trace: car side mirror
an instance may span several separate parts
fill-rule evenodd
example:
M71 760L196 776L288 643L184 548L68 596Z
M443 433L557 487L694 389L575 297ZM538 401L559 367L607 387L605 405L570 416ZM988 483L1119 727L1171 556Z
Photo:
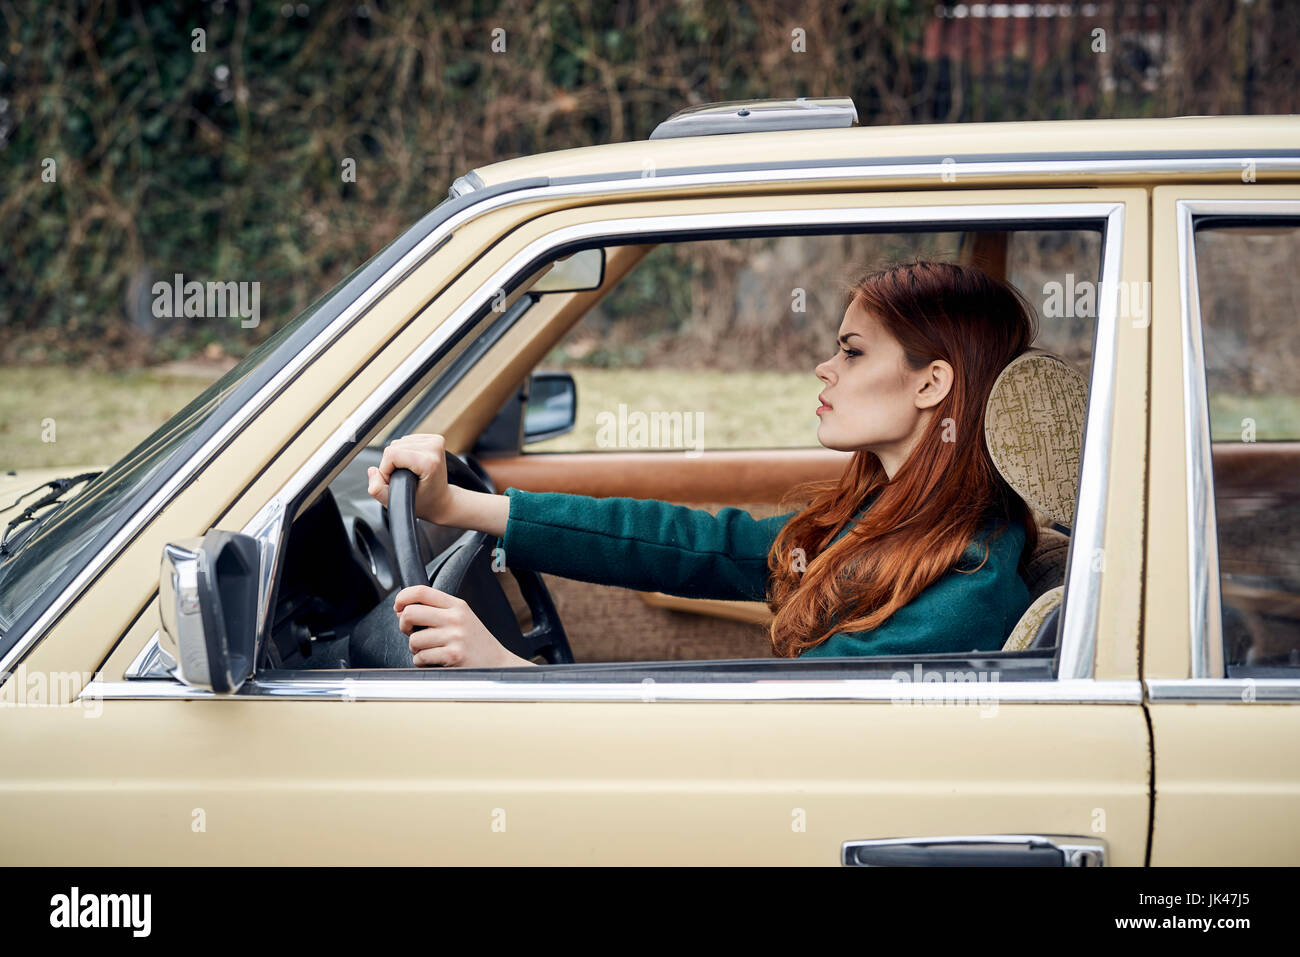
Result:
M533 372L526 383L513 393L475 443L471 453L476 457L509 456L519 455L523 445L571 432L576 423L576 386L571 374L564 372Z
M222 694L234 693L251 676L254 666L259 559L258 542L246 535L213 529L201 538L187 539L164 545L160 570L159 599L162 623L159 640L159 657L165 669L184 684Z
M523 443L527 444L551 438L572 431L576 423L576 383L569 372L535 372L530 379L529 393L525 409Z

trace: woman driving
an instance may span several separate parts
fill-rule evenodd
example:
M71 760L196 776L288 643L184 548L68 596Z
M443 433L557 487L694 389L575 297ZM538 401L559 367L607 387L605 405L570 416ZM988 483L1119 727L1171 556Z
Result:
M974 267L922 260L873 272L856 281L839 328L836 353L813 370L820 381L817 440L828 448L854 453L838 481L803 483L782 499L812 500L804 509L760 520L740 508L724 507L717 514L660 501L506 489L504 495L471 491L447 483L442 436L409 434L386 447L380 466L369 469L369 493L386 507L392 471L405 467L417 475L416 513L430 522L499 536L507 565L579 580L693 597L766 601L773 612L771 650L779 657L886 655L999 650L1031 600L1019 573L1038 541L1033 512L999 475L984 444L983 414L993 383L1004 367L1034 341L1032 310L1012 288ZM461 599L425 585L399 590L393 604L416 666L501 667L533 664L503 648Z

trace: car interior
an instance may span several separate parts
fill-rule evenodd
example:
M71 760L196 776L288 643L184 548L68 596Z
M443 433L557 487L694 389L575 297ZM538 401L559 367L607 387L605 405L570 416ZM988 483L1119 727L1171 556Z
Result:
M451 483L482 491L529 490L654 498L714 510L727 504L748 507L757 517L773 513L782 494L800 481L838 477L849 455L824 448L712 450L684 465L681 453L625 450L532 454L525 447L572 430L578 407L577 388L570 373L539 370L547 351L655 248L648 246L609 247L560 260L562 278L546 267L518 289L504 310L486 315L442 373L390 415L384 428L303 506L291 524L259 672L276 673L384 669L404 674L466 670L414 667L392 610L392 596L401 585L400 566L418 562L431 585L462 597L507 649L539 664L584 666L596 676L643 664L710 662L715 669L740 671L759 663L774 664L766 635L770 614L765 604L692 599L564 580L548 574L494 566L495 537L415 520L395 486L390 509L381 508L367 493L366 468L378 464L387 440L416 431L444 434ZM1032 603L995 658L1003 669L1024 662L1027 676L1042 677L1056 655L1069 541L1077 494L1089 382L1073 361L1037 346L1011 363L998 379L986 407L985 439L996 467L1039 517L1039 543L1024 574ZM960 257L1006 279L1008 232L974 229L960 236ZM897 668L897 660L858 661L846 665ZM514 346L494 353L493 346L505 340ZM784 667L812 663L780 659Z

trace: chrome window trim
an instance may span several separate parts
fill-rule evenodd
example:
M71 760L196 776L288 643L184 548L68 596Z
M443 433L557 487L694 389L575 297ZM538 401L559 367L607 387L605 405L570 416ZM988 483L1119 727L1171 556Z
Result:
M1223 675L1221 619L1215 612L1220 600L1218 583L1210 575L1211 564L1217 570L1216 514L1212 488L1211 455L1207 390L1199 297L1195 263L1193 211L1190 205L1180 200L1176 204L1177 247L1181 293L1180 305L1186 498L1186 526L1188 549L1189 624L1191 642L1191 676L1197 678Z
M1096 640L1100 607L1101 571L1091 572L1093 555L1104 554L1106 517L1109 510L1109 465L1113 425L1118 354L1118 307L1123 246L1124 206L1116 203L1109 213L1103 242L1093 354L1090 364L1089 396L1080 472L1079 489L1067 560L1065 588L1061 616L1059 678L1088 678L1094 673ZM1089 567L1089 575L1079 575L1080 567Z
M126 668L123 675L124 679L132 679L164 675L159 654L159 631L155 630L142 649Z
M839 157L822 167L753 169L712 172L694 170L647 175L647 170L582 177L583 181L524 188L489 196L449 217L393 266L246 403L155 494L86 566L0 659L0 674L10 674L14 663L24 657L100 572L245 423L261 409L407 272L419 264L461 225L505 207L547 198L615 197L628 192L675 192L685 188L738 185L773 187L830 180L856 180L869 189L887 188L892 182L929 178L945 184L978 176L995 181L1002 177L1023 189L1072 187L1071 183L1025 182L1026 177L1060 175L1072 177L1078 186L1093 186L1086 174L1148 177L1182 174L1238 173L1246 161L1252 162L1256 171L1289 172L1300 170L1300 156L1228 156L1187 158L1043 159L968 162L952 156L956 165L939 162L901 162L890 165L834 165L849 162Z
M1188 587L1191 678L1224 680L1221 583L1219 573L1217 545L1217 517L1213 491L1212 446L1208 405L1208 386L1204 357L1204 342L1196 265L1194 225L1197 217L1205 215L1300 216L1300 201L1271 199L1252 200L1175 200L1179 276L1182 361L1183 413L1187 507L1186 528L1188 547Z
M288 504L323 473L333 459L347 449L375 415L414 380L423 365L442 343L456 334L509 279L551 249L570 243L635 232L692 233L707 229L736 229L764 227L875 225L978 222L1002 222L1025 225L1066 220L1094 220L1105 225L1102 253L1103 294L1099 298L1097 342L1109 350L1112 362L1099 363L1094 359L1081 476L1080 505L1069 552L1066 604L1063 611L1060 680L1092 677L1100 577L1087 557L1102 545L1109 494L1107 464L1115 385L1113 363L1116 335L1118 282L1123 240L1123 203L1102 202L973 204L966 205L770 210L613 219L575 225L546 234L517 253L473 293L378 386L241 531L258 538L264 558L258 608L259 634L269 614L270 584L279 573L279 541Z
M263 635L267 629L267 621L271 608L271 598L279 559L281 533L285 522L285 509L287 500L278 495L260 510L242 531L256 540L260 558L258 573L257 635Z
M1146 679L1149 700L1156 702L1180 702L1210 704L1225 704L1286 703L1300 702L1300 678L1198 678L1194 679Z
M813 182L829 179L868 179L888 183L929 179L945 184L979 179L979 185L997 188L999 180L1008 179L1023 189L1045 188L1122 187L1133 184L1121 182L1099 184L1086 177L1129 176L1158 178L1163 175L1231 173L1237 180L1246 164L1252 164L1256 172L1294 173L1300 170L1300 155L1258 156L1237 155L1204 157L1088 159L1070 156L1060 159L964 159L960 153L937 160L920 162L911 157L884 164L868 159L856 164L842 157L828 162L833 165L810 167L778 167L762 170L641 169L633 171L552 177L553 188L600 183L610 191L626 187L638 191L637 181L699 179L699 185L722 186L764 182L753 177L770 173L791 174L784 182ZM1070 176L1075 182L1025 182L1027 176Z
M570 682L475 679L378 679L328 678L306 680L260 679L253 677L235 694L219 695L168 679L106 681L97 679L86 684L79 697L95 700L213 700L464 701L532 702L545 701L638 702L646 703L679 702L840 701L887 702L900 707L984 707L1000 703L1035 704L1039 703L1140 704L1143 690L1138 680L1067 679L1050 681L918 682L881 679L764 680L725 682L658 682L651 679L615 682Z

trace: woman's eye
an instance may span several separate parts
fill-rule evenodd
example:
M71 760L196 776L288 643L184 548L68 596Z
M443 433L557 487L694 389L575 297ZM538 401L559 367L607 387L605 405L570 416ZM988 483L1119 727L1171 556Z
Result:
M841 351L849 358L862 354L859 351L847 348L848 347L841 347Z

